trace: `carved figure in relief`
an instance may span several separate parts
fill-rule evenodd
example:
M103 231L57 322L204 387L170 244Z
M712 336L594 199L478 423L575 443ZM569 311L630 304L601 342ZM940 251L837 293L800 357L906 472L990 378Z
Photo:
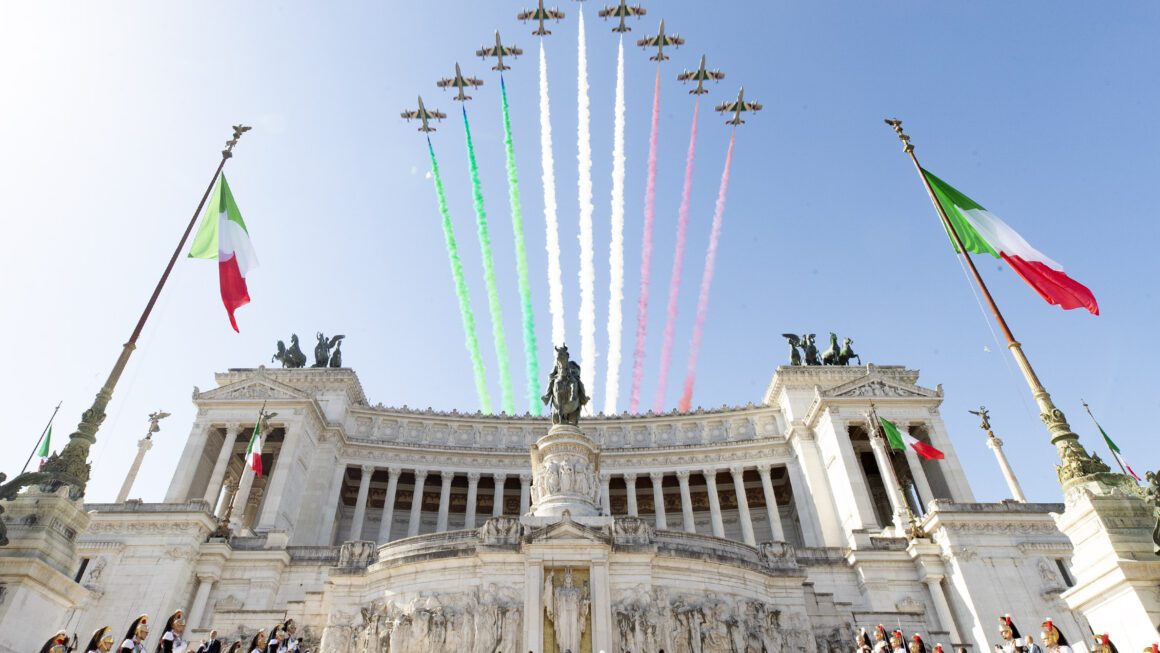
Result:
M570 359L566 345L556 348L556 364L549 377L548 387L541 399L543 403L551 407L553 424L562 424L577 425L581 409L589 400L580 377L580 366Z
M562 585L554 588L554 571L548 573L545 579L543 594L543 601L549 618L553 625L559 651L579 651L581 639L586 626L590 599L585 590L574 585L571 568L566 568Z

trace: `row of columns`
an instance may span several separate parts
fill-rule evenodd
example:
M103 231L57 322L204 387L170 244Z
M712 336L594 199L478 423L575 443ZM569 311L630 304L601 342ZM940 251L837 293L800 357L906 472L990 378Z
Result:
M743 542L755 547L757 541L744 484L745 466L729 467L736 498ZM354 512L346 540L363 540L371 479L376 469L373 465L363 465ZM759 465L756 469L760 477L764 496L771 541L786 541L772 481L770 465ZM391 542L397 492L398 480L403 471L402 467L390 467L386 495L383 506L377 541ZM709 503L712 535L725 538L725 531L716 477L719 470L709 468L700 471L706 482ZM419 535L424 490L430 471L413 469L414 486L406 537ZM682 529L690 533L697 533L689 482L692 470L677 470L676 474L680 488ZM652 484L655 526L659 529L668 529L669 525L664 503L663 481L667 472L651 472L649 476ZM448 523L452 482L457 472L445 471L440 473L441 484L436 533L448 530ZM479 472L469 472L464 528L476 528ZM628 516L639 516L635 473L624 473ZM507 474L492 474L494 481L493 516L503 515L503 496ZM531 474L520 474L520 515L529 511ZM611 473L601 473L601 504L606 514L611 514L610 493ZM793 495L796 501L805 495L799 470L787 469ZM809 507L798 510L804 522L803 533L808 545L819 545L810 527Z

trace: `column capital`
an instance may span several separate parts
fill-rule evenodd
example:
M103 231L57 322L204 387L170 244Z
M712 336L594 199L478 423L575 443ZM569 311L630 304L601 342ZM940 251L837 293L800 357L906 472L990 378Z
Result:
M452 480L457 473L453 471L441 471L441 477L443 481L448 482Z
M665 475L665 472L650 472L649 475L653 483L661 483Z
M414 474L416 480L425 480L428 474L428 470L424 469L415 469Z
M481 477L481 473L477 471L467 472L467 477L470 484L477 484Z
M733 479L738 479L742 477L744 472L744 467L739 465L734 465L729 468L730 474L735 478Z
M718 470L714 468L707 468L702 470L702 474L705 478L708 483L715 483Z
M623 473L622 475L627 484L630 482L635 483L637 477L637 473Z
M398 475L402 473L402 467L396 465L388 467L389 474L393 477L397 477Z
M506 481L507 475L504 473L494 473L493 476L494 481L498 484Z
M529 471L525 473L521 473L519 476L521 484L526 484L530 483L532 479L532 475Z
M675 473L678 479L682 484L686 484L691 474L690 470L679 470Z
M599 476L601 483L606 485L610 482L611 476L610 472L601 471Z
M930 586L936 586L940 584L945 577L941 574L927 574L922 578L922 582Z
M151 449L153 445L152 439L148 437L138 440L138 445L140 449L147 451Z
M368 474L372 474L376 470L374 465L365 464L361 466L361 470L364 475Z
M755 467L760 476L764 479L771 477L772 464L764 462L756 465Z
M220 575L215 573L209 572L196 572L196 577L199 582L206 583L212 583L216 582L220 579Z
M231 422L226 424L226 437L236 437L240 433L241 429L241 425L236 422Z

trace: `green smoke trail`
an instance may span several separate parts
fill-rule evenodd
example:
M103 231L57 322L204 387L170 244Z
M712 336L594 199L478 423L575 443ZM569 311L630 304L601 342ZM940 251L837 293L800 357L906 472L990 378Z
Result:
M470 304L470 299L454 234L450 214L438 165L430 139L428 139L430 162L441 216L444 235L466 338L466 344L472 363L475 384L482 412L488 414L492 412L491 401L486 382L483 362L476 333L475 320Z
M531 415L541 416L541 402L539 398L539 370L537 356L537 347L533 307L528 272L521 202L506 86L501 74L501 94L509 194L516 251L517 276L520 296L523 327L523 338L526 361L528 402Z
M482 189L466 108L464 106L463 114L470 173L481 253L495 348L500 374L502 411L510 415L515 415L512 383L498 291L496 281L493 258Z

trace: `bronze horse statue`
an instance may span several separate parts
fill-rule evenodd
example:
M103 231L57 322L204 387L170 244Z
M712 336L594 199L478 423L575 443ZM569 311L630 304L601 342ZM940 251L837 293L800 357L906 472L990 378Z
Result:
M551 407L552 424L562 424L577 425L581 409L589 400L581 380L579 365L571 360L566 346L556 347L556 364L549 377L549 382L545 393L541 398L542 402Z

